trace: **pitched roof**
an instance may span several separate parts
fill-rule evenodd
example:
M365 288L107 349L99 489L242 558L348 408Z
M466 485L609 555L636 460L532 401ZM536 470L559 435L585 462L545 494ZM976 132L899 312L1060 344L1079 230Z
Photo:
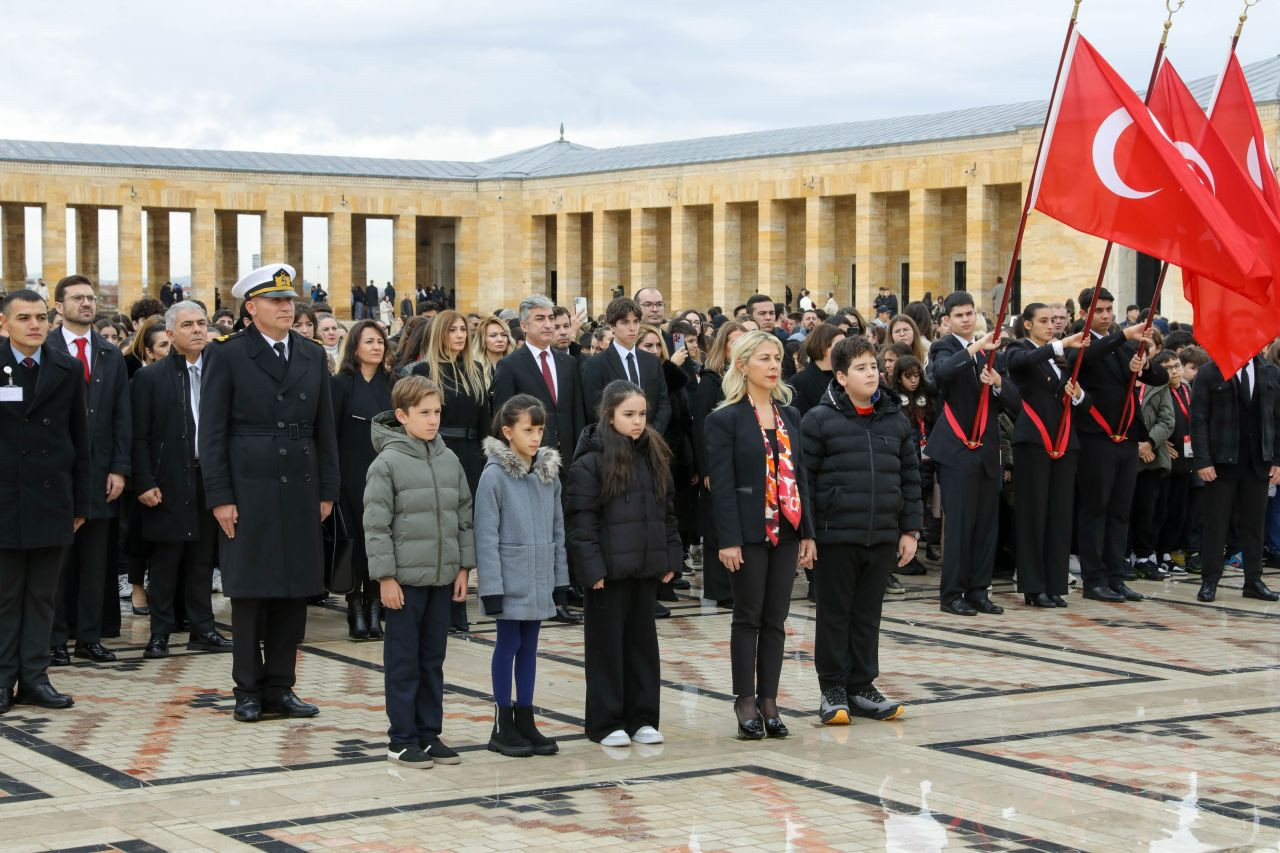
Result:
M599 149L561 140L478 162L354 157L9 140L0 140L0 161L266 173L458 181L553 177L847 150L998 135L1043 122L1047 101L1033 101L1014 104L969 108L930 114L763 131ZM1280 55L1243 66L1257 104L1280 102ZM1217 75L1187 83L1202 105L1211 97Z

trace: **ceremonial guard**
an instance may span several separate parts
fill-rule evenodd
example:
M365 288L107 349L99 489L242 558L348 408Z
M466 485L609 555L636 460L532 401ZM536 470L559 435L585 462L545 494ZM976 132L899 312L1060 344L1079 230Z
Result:
M255 269L234 285L233 296L243 299L252 324L210 346L201 392L198 445L207 502L217 521L223 588L232 603L233 659L237 722L255 722L268 713L307 718L318 714L318 707L301 701L294 693L296 651L305 631L306 598L324 593L321 525L339 494L339 472L327 364L322 346L293 332L294 269L274 264Z

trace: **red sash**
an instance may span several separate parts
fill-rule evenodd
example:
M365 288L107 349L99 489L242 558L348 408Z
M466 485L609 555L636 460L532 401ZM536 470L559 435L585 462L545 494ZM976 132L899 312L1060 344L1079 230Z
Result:
M985 386L978 407L978 417L981 424L976 439L970 439L960 425L948 403L944 403L943 412L951 428L967 449L971 451L977 450L982 447L988 420L987 415L989 403L989 386Z
M1128 396L1121 418L1122 425L1114 431L1094 405L1090 405L1090 414L1113 442L1119 444L1128 440L1127 433L1132 423L1134 416L1134 408L1132 404L1132 398Z
M1024 401L1023 409L1039 432L1046 451L1051 459L1059 459L1065 454L1070 436L1072 412L1072 406L1069 401L1066 405L1063 420L1060 425L1058 441L1056 446L1051 441L1045 425L1032 406Z

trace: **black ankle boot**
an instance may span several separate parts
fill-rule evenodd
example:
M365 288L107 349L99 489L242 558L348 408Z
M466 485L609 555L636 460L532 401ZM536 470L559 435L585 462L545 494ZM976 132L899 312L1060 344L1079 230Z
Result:
M558 752L558 746L555 740L547 738L540 733L536 726L532 707L515 705L514 710L514 721L517 732L532 745L533 754L541 756L553 755Z
M365 605L367 615L368 639L383 639L383 632L381 602L379 598L375 598L366 600Z
M368 639L369 635L369 630L363 605L357 599L347 598L347 619L350 638L359 640Z
M533 745L521 735L516 726L513 706L503 707L494 704L494 724L487 750L511 757L528 757L534 754Z

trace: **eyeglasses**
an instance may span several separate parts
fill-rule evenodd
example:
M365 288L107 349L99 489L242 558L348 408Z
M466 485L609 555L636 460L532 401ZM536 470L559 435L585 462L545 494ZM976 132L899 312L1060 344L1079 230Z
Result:
M662 308L666 305L664 301L659 301L657 302L644 302L640 303L641 307L645 309L651 309Z
M81 303L79 302L88 303L92 303L96 302L96 296L91 294L89 295L80 295L64 296L64 302Z

